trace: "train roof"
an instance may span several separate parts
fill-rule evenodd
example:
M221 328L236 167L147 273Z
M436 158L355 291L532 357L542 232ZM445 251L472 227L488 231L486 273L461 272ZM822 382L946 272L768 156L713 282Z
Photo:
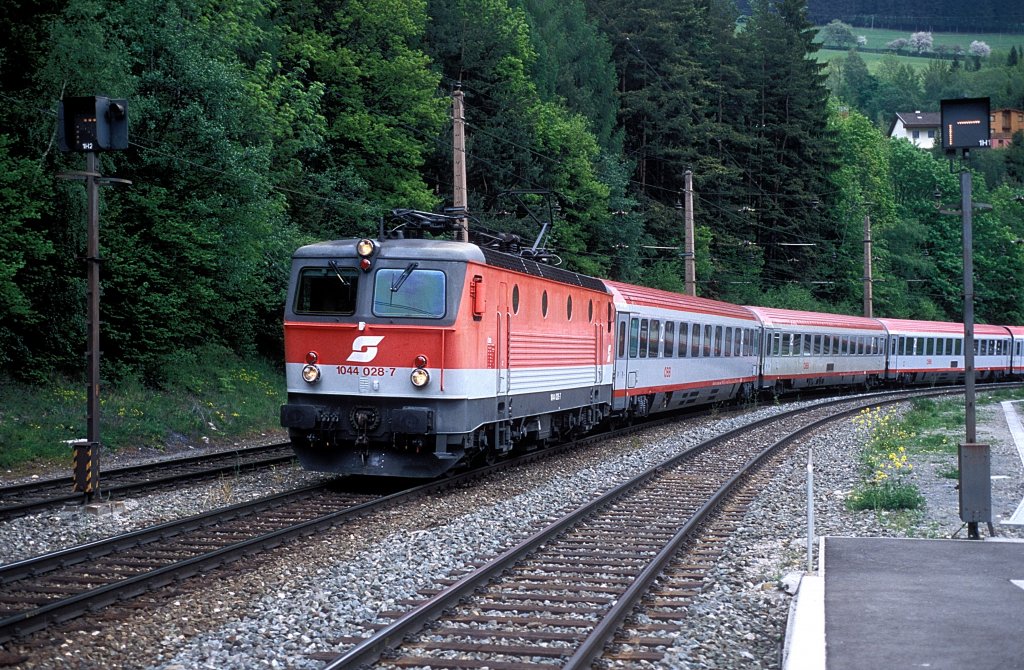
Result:
M679 294L668 291L606 280L604 282L614 296L617 304L646 306L671 310L727 317L756 321L756 317L745 307L729 303Z
M885 330L881 323L875 319L857 316L753 306L746 306L759 317L763 325L767 327L776 326L804 326L811 327L852 329L878 332L884 334Z
M964 335L964 327L963 323L916 320L883 318L879 320L886 328L890 334L917 335ZM975 335L1008 335L1007 327L987 324L976 324L974 328Z
M1024 326L1006 326L1006 329L1016 338L1024 338Z
M482 263L486 262L483 252L479 246L467 243L436 239L390 239L376 242L379 248L375 254L378 258L395 258L404 259L409 258L446 261L472 261ZM356 245L360 239L344 239L319 242L301 247L294 252L293 258L356 257Z
M587 288L604 293L609 292L601 280L517 255L504 253L474 244L442 239L401 238L376 241L379 247L374 257L379 258L475 262L543 278L555 282ZM293 259L345 257L355 257L358 238L319 242L301 247L293 253Z

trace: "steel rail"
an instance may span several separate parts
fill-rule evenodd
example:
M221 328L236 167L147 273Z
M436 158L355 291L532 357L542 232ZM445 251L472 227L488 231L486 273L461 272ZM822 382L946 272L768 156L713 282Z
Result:
M590 516L639 488L661 473L717 445L766 425L837 404L859 402L858 406L807 425L760 452L728 480L673 537L636 579L634 584L618 599L618 604L599 621L600 631L592 631L569 662L576 668L588 667L665 566L677 552L680 547L750 472L784 445L826 424L858 412L865 408L902 402L913 398L946 395L954 391L944 389L923 392L919 389L879 394L899 397L845 397L763 418L709 439L663 462L651 467L523 540L399 617L324 666L322 670L339 670L364 666L378 660L385 651L399 646L403 639L420 631L446 610L454 607L535 551Z
M258 457L261 453L277 451L290 444L265 445L248 449L153 462L105 471L104 480L114 479L115 483L101 486L98 496L109 499L187 481L207 479L243 471L251 471L286 464L296 460L293 453L263 458ZM65 493L47 496L47 491L66 491L73 484L70 476L0 487L0 501L9 498L23 498L37 491L41 497L10 504L0 504L0 521L34 512L60 506L84 502L85 498L83 493ZM121 484L116 483L117 479L129 479L133 477L175 468L190 467L206 462L228 461L232 462L207 468L142 479ZM254 456L256 460L242 460Z

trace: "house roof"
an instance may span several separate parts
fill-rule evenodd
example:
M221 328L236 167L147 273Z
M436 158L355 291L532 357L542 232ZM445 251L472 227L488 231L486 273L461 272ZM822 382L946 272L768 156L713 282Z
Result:
M891 136L897 122L901 120L905 128L938 128L941 124L941 114L938 112L927 112L916 111L912 112L896 112L895 118L890 126L888 134Z

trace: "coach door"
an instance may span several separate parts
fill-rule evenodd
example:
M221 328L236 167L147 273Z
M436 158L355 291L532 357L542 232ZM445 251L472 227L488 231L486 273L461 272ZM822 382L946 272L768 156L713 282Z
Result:
M638 328L639 318L631 318L630 314L620 312L617 317L614 336L615 359L614 363L613 397L613 408L622 410L628 403L628 389L634 388L637 384L637 370L630 370L630 361L629 356L632 320Z

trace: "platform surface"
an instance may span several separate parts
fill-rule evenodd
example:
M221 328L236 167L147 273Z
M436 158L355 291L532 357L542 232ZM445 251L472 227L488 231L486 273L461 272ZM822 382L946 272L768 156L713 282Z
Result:
M1024 542L826 537L823 553L825 656L827 670L888 670L902 668L927 668L931 670L1004 670L1024 667Z

